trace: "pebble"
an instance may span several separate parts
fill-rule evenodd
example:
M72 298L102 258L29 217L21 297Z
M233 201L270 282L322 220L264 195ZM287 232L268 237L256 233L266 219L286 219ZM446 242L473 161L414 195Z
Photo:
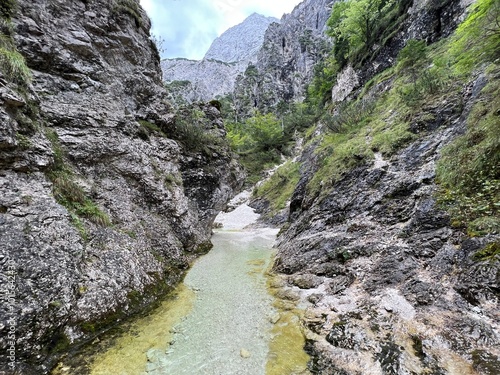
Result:
M240 356L243 358L249 358L251 355L251 353L247 350L243 348L240 351Z

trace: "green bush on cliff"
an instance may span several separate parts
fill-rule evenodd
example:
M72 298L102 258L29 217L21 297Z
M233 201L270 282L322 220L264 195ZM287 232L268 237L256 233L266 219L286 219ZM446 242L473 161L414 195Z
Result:
M4 18L5 19L9 19L14 15L16 8L17 4L17 0L2 0L0 3L0 17Z
M219 149L224 146L224 139L214 134L209 130L212 126L211 121L207 116L205 112L197 108L190 106L186 106L179 109L175 120L174 131L170 136L179 141L190 151L200 151L209 155L211 154L210 149L213 148Z

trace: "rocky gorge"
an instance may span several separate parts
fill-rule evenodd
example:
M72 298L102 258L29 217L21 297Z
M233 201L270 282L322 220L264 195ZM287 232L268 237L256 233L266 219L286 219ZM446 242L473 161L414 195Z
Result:
M305 308L301 321L310 360L307 372L320 375L437 374L497 375L500 364L499 302L500 262L499 204L500 42L498 2L490 0L337 1L305 0L280 21L267 26L260 47L228 96L239 120L258 111L276 116L277 129L294 135L278 139L278 151L286 160L254 188L252 206L264 215L263 222L280 227L272 271L278 279L272 283L284 309ZM0 258L2 285L0 372L27 374L47 373L64 354L92 341L112 325L149 308L180 281L193 258L209 250L213 220L244 182L244 173L224 138L229 132L223 99L175 110L172 100L195 101L192 91L163 86L158 52L149 37L149 19L135 0L114 0L104 5L97 1L20 0L0 6L2 18L0 104ZM15 331L16 372L10 367L11 331ZM351 36L372 21L362 40ZM232 50L221 45L210 57ZM26 70L11 63L22 56ZM251 148L240 153L239 161L253 152ZM362 22L348 22L361 14ZM206 99L220 95L214 90Z

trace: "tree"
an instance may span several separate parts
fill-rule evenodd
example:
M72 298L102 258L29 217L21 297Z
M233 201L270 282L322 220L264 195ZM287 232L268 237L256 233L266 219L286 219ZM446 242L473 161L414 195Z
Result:
M283 139L283 131L280 122L273 113L269 113L264 115L258 112L252 117L246 120L246 125L252 144L257 150L268 151L274 148L279 148Z
M334 48L334 53L335 57L342 67L353 54L359 51L370 47L376 42L380 29L381 22L384 17L397 3L395 0L346 0L348 1L338 2L334 5L331 16L328 22L329 29L328 34L335 38L336 44Z

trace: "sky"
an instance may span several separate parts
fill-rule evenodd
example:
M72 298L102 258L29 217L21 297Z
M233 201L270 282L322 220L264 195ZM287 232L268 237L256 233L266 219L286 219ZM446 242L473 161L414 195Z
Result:
M140 0L141 4L148 14L152 21L152 34L158 39L162 39L162 58L168 58L181 57L199 60L203 57L213 40L229 28L240 23L247 17L255 12L267 16L272 16L280 19L283 14L291 12L302 0Z

